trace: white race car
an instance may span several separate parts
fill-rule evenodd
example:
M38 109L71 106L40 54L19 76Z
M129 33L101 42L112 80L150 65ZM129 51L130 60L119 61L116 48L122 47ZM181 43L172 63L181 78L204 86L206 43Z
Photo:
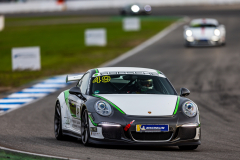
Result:
M190 22L189 26L184 26L184 33L183 33L185 41L185 46L210 46L221 45L225 45L226 42L225 37L226 35L225 26L221 24L220 25L216 19L211 19L207 18L205 19L194 19Z
M108 67L106 68L98 68L89 70L83 76L67 77L67 81L77 81L76 86L68 90L62 92L58 97L55 105L54 128L56 139L61 140L66 138L66 136L71 136L81 138L84 145L93 144L126 145L152 145L179 146L180 149L191 150L196 149L201 144L199 110L196 104L189 99L185 98L191 92L183 87L179 96L169 81L162 72L153 69L124 67Z
M120 11L120 14L124 16L127 15L150 15L152 13L152 9L150 5L144 5L136 3L137 4L132 4L124 6Z

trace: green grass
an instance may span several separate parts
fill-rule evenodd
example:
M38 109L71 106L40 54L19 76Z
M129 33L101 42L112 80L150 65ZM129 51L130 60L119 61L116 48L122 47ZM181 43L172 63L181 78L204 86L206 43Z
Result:
M141 31L137 32L124 32L122 29L121 17L109 17L109 21L105 22L92 23L67 24L55 25L38 25L26 26L16 25L12 26L7 24L16 22L31 21L35 19L31 18L6 18L6 27L0 34L0 87L16 87L34 80L55 75L69 73L76 73L88 70L88 69L96 67L103 63L112 59L140 44L175 21L176 21L177 17L143 17L141 24ZM12 71L11 58L11 49L14 47L27 47L30 46L40 46L41 50L41 64L42 68L41 71ZM107 28L107 47L86 47L84 44L84 30L88 28ZM44 18L36 18L35 21L37 20L44 21ZM47 20L52 19L47 16ZM55 20L55 17L51 18Z
M31 155L20 153L12 152L10 151L0 150L0 159L3 160L58 160L60 159L53 158L49 158L37 156Z

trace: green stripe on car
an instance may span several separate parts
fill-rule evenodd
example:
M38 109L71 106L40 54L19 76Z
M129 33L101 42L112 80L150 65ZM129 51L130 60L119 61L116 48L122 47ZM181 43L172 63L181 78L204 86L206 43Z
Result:
M69 95L69 90L65 90L64 93L65 101L68 106L68 102L67 102Z
M97 126L97 124L95 123L90 115L89 116L88 114L89 118L94 126Z
M95 69L96 73L99 73L98 69Z
M93 94L93 96L100 98L108 102L109 103L121 112L121 113L125 114L127 114L123 111L113 103L110 101L100 96L96 95Z
M176 106L173 114L175 115L177 112L179 104L180 98L180 96L178 96Z
M73 113L72 112L69 105L68 100L69 94L69 90L65 90L64 93L65 100L66 104L70 111L71 115L75 118L77 118L77 116Z
M156 73L162 74L160 71L156 70L158 72Z

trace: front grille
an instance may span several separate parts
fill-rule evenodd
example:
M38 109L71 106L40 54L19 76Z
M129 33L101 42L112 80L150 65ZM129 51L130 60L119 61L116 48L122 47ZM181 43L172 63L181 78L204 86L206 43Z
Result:
M178 137L180 137L180 139L184 140L189 139L193 139L196 135L196 128L186 127L181 127L179 130Z
M154 141L166 140L170 139L173 133L174 132L163 132L153 133L155 132L151 133L138 132L132 131L134 132L131 132L133 139L138 140L145 141L149 141L153 140L151 141L156 140Z
M111 139L121 139L122 129L123 128L117 127L103 126L102 129L102 133L104 137L104 138Z
M209 45L209 44L208 40L198 40L195 42L199 45Z

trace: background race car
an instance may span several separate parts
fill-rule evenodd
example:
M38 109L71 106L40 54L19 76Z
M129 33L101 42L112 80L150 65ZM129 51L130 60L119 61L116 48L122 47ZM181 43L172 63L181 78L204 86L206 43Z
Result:
M226 35L225 26L221 24L215 19L211 19L207 18L208 19L194 19L190 22L189 26L184 26L184 34L183 32L185 42L185 46L208 46L221 45L225 45L226 42L225 37Z

